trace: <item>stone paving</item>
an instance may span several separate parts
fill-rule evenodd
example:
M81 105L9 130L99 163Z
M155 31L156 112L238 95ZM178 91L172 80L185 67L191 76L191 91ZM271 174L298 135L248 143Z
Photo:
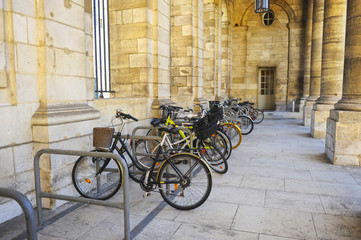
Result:
M181 211L174 209L163 202L159 193L153 193L149 198L143 198L143 192L137 184L131 182L131 233L133 239L150 239L165 240L194 239L217 240L221 239L240 240L333 239L337 240L350 239L361 239L361 168L337 166L331 164L324 155L325 141L311 138L309 127L302 126L300 119L265 119L261 124L255 125L254 131L249 135L244 136L241 146L233 152L229 160L229 170L225 175L213 174L213 187L210 197L201 207L190 211ZM46 240L83 239L123 239L123 218L122 211L93 205L82 205L38 232L38 238ZM8 223L0 225L0 239L13 239L25 225ZM123 198L120 190L110 201ZM9 224L14 229L9 232ZM61 212L62 208L56 211Z

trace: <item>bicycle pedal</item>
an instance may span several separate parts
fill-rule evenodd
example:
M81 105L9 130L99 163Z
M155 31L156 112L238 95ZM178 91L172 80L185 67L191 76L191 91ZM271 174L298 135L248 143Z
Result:
M149 197L151 194L149 192L145 192L143 195L143 198Z

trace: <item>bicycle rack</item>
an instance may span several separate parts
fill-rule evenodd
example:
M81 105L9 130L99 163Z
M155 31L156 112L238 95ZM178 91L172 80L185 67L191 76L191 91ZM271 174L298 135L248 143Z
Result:
M124 160L120 158L120 156L113 153L101 152L91 152L70 150L52 149L42 149L35 154L34 161L35 183L36 198L38 227L39 225L40 229L43 225L42 198L49 198L70 201L91 204L116 208L124 210L124 240L130 240L130 218L129 195L129 183L128 170L127 165ZM111 158L118 162L122 166L123 179L122 183L123 193L123 202L109 202L100 200L90 199L50 193L41 191L40 175L40 171L39 164L40 157L43 153L60 155L79 156L99 157L104 158Z
M32 205L30 201L21 193L15 190L4 188L0 188L0 196L10 198L18 202L19 206L20 205L24 212L26 220L27 232L27 239L30 240L37 240L37 229L36 224L35 213Z

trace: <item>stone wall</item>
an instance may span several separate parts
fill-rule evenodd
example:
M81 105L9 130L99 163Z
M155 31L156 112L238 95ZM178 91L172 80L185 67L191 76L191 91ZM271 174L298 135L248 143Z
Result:
M4 66L4 48L6 53L5 58L6 78L1 80L0 94L1 98L0 113L2 117L0 128L2 135L0 142L0 186L17 190L24 194L34 205L34 178L33 161L35 152L42 148L56 148L86 150L90 149L92 127L99 125L99 112L90 106L94 97L94 89L92 59L92 28L90 1L35 1L23 1L7 0L0 3L1 26L0 43L0 65ZM43 190L60 193L75 194L71 181L71 170L76 157L68 158L56 156L44 156L41 160L41 174ZM17 203L8 199L0 199L0 223L23 213ZM47 201L43 202L45 207L55 207L65 203L61 201Z

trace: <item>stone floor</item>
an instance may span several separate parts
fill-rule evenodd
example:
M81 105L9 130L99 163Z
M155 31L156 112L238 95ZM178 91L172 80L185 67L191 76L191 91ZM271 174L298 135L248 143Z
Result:
M332 165L324 155L324 140L310 138L309 127L303 127L300 119L269 118L258 124L250 135L244 136L241 146L233 152L229 162L229 171L223 175L214 174L212 192L207 201L199 208L189 211L181 211L174 209L163 202L159 193L153 193L149 198L143 198L143 194L138 185L132 182L131 187L131 239L188 239L265 240L307 239L361 239L361 168L336 166ZM122 211L93 205L68 204L54 212L46 213L49 218L71 206L70 210L38 232L38 238L46 240L81 239L123 239L123 218ZM25 228L24 224L10 222L0 225L0 239L24 239L24 237L15 238ZM122 198L121 190L111 201Z

